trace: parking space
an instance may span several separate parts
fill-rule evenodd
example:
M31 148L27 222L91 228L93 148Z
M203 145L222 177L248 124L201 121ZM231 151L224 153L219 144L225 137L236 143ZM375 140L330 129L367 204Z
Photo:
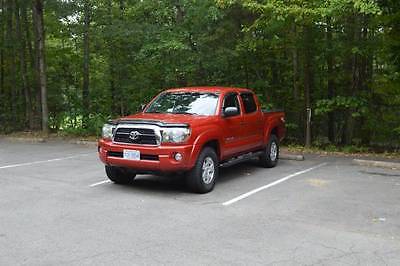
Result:
M120 186L106 181L103 165L99 162L95 148L63 143L22 144L1 141L0 149L0 265L75 264L117 265L146 264L163 264L298 265L321 264L400 265L400 171L354 166L349 158L310 156L304 161L283 161L274 169L264 169L251 162L222 169L214 191L203 195L192 194L187 191L180 177L139 176L132 185Z

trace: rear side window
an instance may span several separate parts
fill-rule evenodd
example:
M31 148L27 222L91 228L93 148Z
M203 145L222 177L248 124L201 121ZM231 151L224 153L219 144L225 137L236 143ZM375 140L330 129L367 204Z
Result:
M245 113L251 113L255 111L256 111L257 107L254 99L254 95L251 93L244 93L246 94L241 94L241 98L243 102L244 108Z

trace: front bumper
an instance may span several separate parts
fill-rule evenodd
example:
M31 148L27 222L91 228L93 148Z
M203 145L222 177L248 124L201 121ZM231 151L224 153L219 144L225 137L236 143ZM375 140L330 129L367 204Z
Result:
M134 145L126 144L117 144L107 140L101 139L98 143L98 147L99 157L102 162L107 165L130 168L136 170L160 172L168 172L185 171L190 169L193 167L194 163L192 159L193 153L193 145L180 145L168 146L164 145L156 146ZM121 157L124 149L141 151L141 160L128 160ZM182 160L178 161L174 159L175 154L178 152L182 154Z

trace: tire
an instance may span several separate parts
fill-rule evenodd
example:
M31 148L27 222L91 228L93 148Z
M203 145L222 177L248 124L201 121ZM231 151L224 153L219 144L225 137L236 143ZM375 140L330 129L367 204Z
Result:
M219 173L219 167L218 158L214 149L210 147L205 147L200 153L193 169L188 172L186 178L187 184L191 191L202 194L212 191L215 185L215 182L218 177Z
M123 168L111 166L105 166L105 170L108 177L111 181L117 184L126 184L131 183L134 179L136 175L136 174L129 170Z
M274 135L271 135L269 141L264 150L262 155L258 157L261 165L262 166L266 168L272 168L276 166L278 162L279 158L279 142L278 138Z

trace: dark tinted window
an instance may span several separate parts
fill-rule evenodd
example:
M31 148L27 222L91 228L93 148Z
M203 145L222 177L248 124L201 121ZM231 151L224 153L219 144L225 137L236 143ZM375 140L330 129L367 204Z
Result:
M249 93L244 93L246 94L241 94L241 96L243 103L245 111L245 113L251 113L255 111L256 111L257 107L255 102L253 94Z
M226 96L225 97L223 106L223 110L224 109L228 107L237 107L240 114L240 107L239 102L237 96L237 94L230 94Z
M214 115L218 101L218 95L211 93L185 92L169 92L160 95L145 111L147 113L162 113L185 114L210 115Z

